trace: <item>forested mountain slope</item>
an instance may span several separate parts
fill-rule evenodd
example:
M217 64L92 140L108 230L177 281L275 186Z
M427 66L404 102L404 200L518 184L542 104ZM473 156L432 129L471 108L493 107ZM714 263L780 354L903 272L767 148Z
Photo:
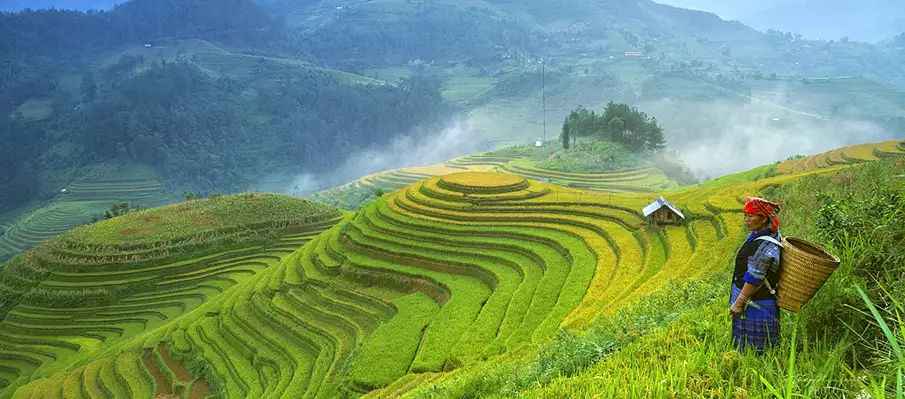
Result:
M430 78L414 78L395 85L320 68L290 54L299 52L277 20L254 2L239 0L230 3L138 1L122 4L110 12L84 13L51 10L0 15L4 39L0 64L4 65L0 111L10 116L0 123L3 158L9 169L0 178L0 185L17 189L3 191L0 206L8 209L36 197L47 199L71 181L82 177L79 168L111 160L149 165L161 173L167 186L216 191L236 190L252 179L267 162L314 171L329 170L358 148L385 141L420 124L443 120L450 115ZM248 51L264 52L273 56L251 56ZM391 109L397 118L383 118Z

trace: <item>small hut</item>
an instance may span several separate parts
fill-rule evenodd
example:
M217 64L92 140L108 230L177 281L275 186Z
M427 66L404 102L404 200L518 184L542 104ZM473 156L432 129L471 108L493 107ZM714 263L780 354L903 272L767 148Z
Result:
M685 218L682 212L672 204L661 196L643 209L643 215L651 224L658 225L665 224L674 225L681 224Z

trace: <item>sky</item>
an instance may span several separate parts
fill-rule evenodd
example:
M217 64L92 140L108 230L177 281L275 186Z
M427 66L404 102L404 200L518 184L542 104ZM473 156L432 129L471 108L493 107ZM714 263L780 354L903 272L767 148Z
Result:
M838 40L844 36L856 41L875 42L888 39L905 31L905 0L654 0L660 3L679 7L712 12L726 20L738 20L758 30L774 29L786 32L800 33L810 39Z
M0 0L0 11L18 11L25 8L40 9L49 8L72 9L84 10L91 9L107 9L118 3L125 2L121 0Z

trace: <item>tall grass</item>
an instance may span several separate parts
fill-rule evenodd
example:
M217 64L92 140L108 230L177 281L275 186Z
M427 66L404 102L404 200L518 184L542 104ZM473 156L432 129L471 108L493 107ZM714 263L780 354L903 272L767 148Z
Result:
M864 392L868 392L874 398L894 397L898 399L905 397L905 354L902 349L905 345L905 324L902 316L905 310L902 303L888 290L881 284L879 288L884 292L886 312L881 313L882 305L879 309L861 287L856 287L858 293L870 312L877 327L882 331L886 341L872 340L865 340L864 345L872 349L878 360L879 370L870 370L860 378L854 370L848 370L849 374L857 380Z

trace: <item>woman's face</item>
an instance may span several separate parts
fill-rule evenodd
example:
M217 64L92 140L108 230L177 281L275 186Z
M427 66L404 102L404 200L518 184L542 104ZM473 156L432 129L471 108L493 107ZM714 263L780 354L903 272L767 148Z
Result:
M745 225L746 229L750 231L758 231L763 230L766 226L767 218L761 215L746 213L744 215Z

